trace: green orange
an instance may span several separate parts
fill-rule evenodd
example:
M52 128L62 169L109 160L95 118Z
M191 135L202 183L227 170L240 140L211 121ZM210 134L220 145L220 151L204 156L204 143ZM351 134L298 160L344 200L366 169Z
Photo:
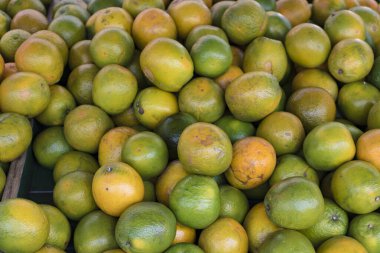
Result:
M303 152L307 162L316 170L329 171L334 169L354 158L356 149L353 139L349 131L342 123L336 122L329 122L318 126L311 131L306 137L303 146Z
M358 160L354 160L344 164L337 169L333 175L331 183L331 187L334 199L342 208L349 212L357 214L366 214L374 211L380 207L380 172L371 164L367 162Z
M97 33L92 40L89 48L92 59L96 65L100 68L110 64L118 64L123 66L127 66L131 62L134 52L135 46L132 38L130 34L124 30L117 28L110 27L103 30Z
M169 200L169 204L170 208L176 216L177 219L180 223L195 229L204 229L210 225L219 217L220 209L220 198L218 185L211 177L198 175L191 175L187 176L177 183L170 195Z
M216 82L211 79L204 77L198 77L193 79L189 82L180 90L178 98L179 110L182 112L191 114L197 121L207 122L211 123L219 119L223 115L225 108L224 95L222 90Z

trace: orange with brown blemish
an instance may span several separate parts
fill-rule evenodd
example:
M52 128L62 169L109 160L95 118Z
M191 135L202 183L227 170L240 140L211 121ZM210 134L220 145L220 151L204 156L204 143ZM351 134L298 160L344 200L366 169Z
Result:
M272 145L264 139L259 137L247 137L240 140L233 145L233 157L231 167L226 172L226 178L231 185L239 189L251 189L267 181L272 174L276 164L276 156L275 151Z

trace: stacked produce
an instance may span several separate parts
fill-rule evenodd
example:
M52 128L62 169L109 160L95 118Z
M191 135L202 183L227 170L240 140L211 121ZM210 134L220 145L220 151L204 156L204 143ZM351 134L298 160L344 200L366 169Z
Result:
M55 184L51 203L38 203L21 198L3 200L0 204L0 251L5 253L64 252L90 253L247 253L351 253L380 253L380 5L374 0L241 0L234 1L190 0L56 0L0 0L0 194L4 187L9 164L31 148L37 162L52 173ZM37 125L42 131L32 131Z

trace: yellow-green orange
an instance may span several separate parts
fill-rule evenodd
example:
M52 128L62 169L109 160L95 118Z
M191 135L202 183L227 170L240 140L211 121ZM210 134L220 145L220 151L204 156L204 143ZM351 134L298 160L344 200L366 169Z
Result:
M376 102L371 108L368 113L367 123L368 129L373 129L380 128L380 101Z
M201 232L199 239L199 245L205 252L210 253L228 253L232 252L237 253L246 253L248 250L248 237L246 232L242 226L235 220L231 218L220 218L208 227Z
M198 122L200 123L195 123L185 128L180 137L177 150L179 159L187 172L211 176L215 176L224 172L230 165L232 158L232 145L226 133L218 127L210 123ZM205 159L207 159L208 163L204 163Z
M292 27L291 23L290 22L285 16L278 12L272 11L267 11L268 21L267 29L264 35L265 37L281 41L285 40L286 35Z
M347 39L358 39L365 40L366 34L365 26L363 21L360 16L353 12L349 10L340 10L329 16L324 24L324 28L328 35L330 39L332 44L335 44L342 40Z
M117 28L110 27L103 30L96 34L92 40L90 44L90 54L94 63L99 67L103 67L110 64L118 64L124 66L128 65L132 59L135 47L133 40L130 34L124 30Z
M364 78L370 71L374 62L374 55L372 50L370 46L365 42L361 40L357 39L347 39L341 41L334 46L332 50L328 59L328 68L331 74L339 81L346 83L358 81Z
M137 93L138 86L137 81L132 72L125 68L119 65L113 64L106 66L99 71L96 75L93 81L92 94L94 104L98 106L103 109L106 113L111 114L117 114L122 112L131 106L135 97Z
M110 7L103 9L96 14L96 18L94 24L94 32L97 33L101 31L102 30L113 27L114 28L119 28L131 34L132 30L132 26L133 20L132 16L126 11L122 8L118 7Z
M196 43L197 40L204 36L209 35L214 35L219 37L224 40L228 43L228 39L227 36L224 31L220 28L215 26L209 25L200 25L198 26L193 28L189 34L188 35L186 39L185 45L188 50L191 50L192 46Z
M171 162L158 178L155 185L156 189L155 188L156 192L157 199L160 203L165 204L167 207L169 204L169 197L176 184L182 179L188 175L189 175L183 167L183 165L177 160Z
M282 92L277 79L272 75L268 73L259 71L261 72L250 72L242 75L229 84L225 92L225 100L229 109L235 118L243 121L254 122L262 119L274 111L277 107L281 100Z
M180 39L185 39L191 30L195 27L201 25L210 25L212 21L210 9L201 1L179 1L175 2L172 2L167 9L168 13L173 19L176 24L178 33Z
M178 102L180 111L191 114L197 121L208 122L213 122L220 118L223 115L225 108L224 98L222 89L211 79L203 77L199 77L193 79L183 87L179 93Z
M13 112L30 117L34 117L43 112L48 106L51 94L47 83L40 75L30 72L18 72L6 78L1 84L0 89L0 94L1 108L3 112Z
M40 113L35 119L40 123L47 126L55 126L62 125L66 116L71 110L75 108L76 104L75 100L73 96L64 86L58 85L49 85L50 93L50 99L49 103L45 109L45 110Z
M27 118L18 114L14 113L1 113L0 116L0 151L0 162L8 162L12 161L21 155L29 146L32 140L32 128Z
M247 47L244 53L243 68L244 72L258 71L262 71L267 72L271 74L276 77L278 81L282 80L286 73L288 62L287 54L286 53L285 48L281 42L279 41L263 37L260 37L253 40Z
M34 138L33 145L33 149L34 155L38 163L43 166L50 169L54 168L56 162L60 156L72 150L72 148L67 142L64 136L63 127L59 126L51 127L46 129L41 132Z
M349 235L357 240L367 249L368 253L375 253L379 251L380 247L380 235L379 230L380 218L380 214L375 212L371 213L357 216L352 219L350 223L349 231Z
M168 151L167 147L165 143L161 137L155 133L147 131L143 131L135 134L127 139L123 146L121 156L122 160L130 165L141 175L143 179L150 179L160 175L165 168L168 162Z
M268 236L270 236L274 232L281 228L274 224L268 217L266 213L264 203L260 202L252 207L249 211L244 220L243 224L248 236L249 242L249 250L252 252L256 252Z
M324 202L322 194L318 186L313 182L303 177L292 177L283 180L271 187L265 196L264 203L267 215L273 223L281 227L291 229L305 229L316 223L324 210Z
M177 29L173 19L168 13L163 10L156 8L151 8L143 11L137 16L133 23L132 30L132 34L135 42L138 48L143 49L151 41L157 38L162 37L173 39L177 39Z
M344 209L349 212L357 214L366 214L374 211L380 207L380 172L371 164L367 162L358 160L354 160L346 163L341 166L334 172L331 183L331 188L335 201Z
M219 217L220 207L220 195L218 185L211 177L198 175L189 175L177 183L170 195L169 200L169 205L171 209L180 223L195 229L204 229L210 225Z
M69 54L68 60L68 64L71 70L72 70L81 65L89 63L92 63L92 61L89 48L91 43L91 40L81 40L73 45L70 49Z
M23 42L29 38L31 34L28 32L24 30L20 29L15 29L7 32L1 37L0 42L0 50L3 57L9 62L14 61L14 56L18 48Z
M3 201L0 204L0 232L2 236L0 238L0 250L6 252L15 252L22 253L35 252L41 248L45 243L48 237L49 231L49 223L47 218L42 209L35 203L29 200L17 198Z
M155 85L159 88L166 91L175 92L179 91L192 77L193 75L194 66L189 53L183 45L173 39L167 38L157 38L149 43L142 52L140 56L140 62L141 68L146 77Z
M323 213L315 224L310 227L299 231L304 234L313 244L315 246L319 246L323 242L328 239L335 236L341 235L345 235L347 232L349 222L347 213L341 208L333 201L329 199L325 198L324 203L325 208Z
M76 227L74 234L74 245L76 253L82 253L103 252L107 250L113 249L118 247L115 237L114 233L116 225L117 219L106 214L101 211L93 211L85 216L80 221Z
M87 63L89 64L84 64L77 67L71 72L68 78L67 85L68 90L71 92L75 99L78 104L93 104L92 91L93 81L99 69L95 64Z
M67 4L60 7L56 10L54 14L54 18L56 18L62 15L72 15L78 17L82 22L86 22L90 15L90 13L84 8L78 4Z
M69 48L73 45L79 41L84 40L86 36L86 32L85 27L81 20L78 18L74 16L70 15L63 15L53 19L49 25L48 30L52 31L56 33L65 40L66 43Z
M124 0L123 3L122 7L130 13L135 17L139 15L138 14L147 9L151 9L155 8L160 9L165 9L164 1L160 0L152 0L140 1L128 0Z
M71 172L79 170L88 172L94 174L99 167L98 163L94 157L87 153L76 151L69 151L59 157L54 168L53 175L55 183L62 177L67 174Z
M284 229L275 232L262 244L258 250L258 253L270 253L274 252L289 253L297 252L308 253L315 253L313 246L309 240L305 236L299 232L294 230Z
M74 171L60 178L56 184L53 190L53 197L54 203L65 215L67 217L72 220L79 220L86 215L97 208L95 201L93 198L91 189L92 187L93 174L88 172L80 171Z
M15 61L18 71L24 71L33 72L38 74L42 76L49 84L54 84L58 82L63 74L64 64L61 53L57 47L52 43L44 39L36 38L29 38L18 48L15 54Z
M264 138L272 144L275 150L277 155L281 155L291 153L295 153L301 148L303 141L305 137L305 132L302 123L299 118L292 114L287 112L274 112L262 120L259 125L256 132L256 136Z
M194 68L196 73L202 76L213 78L217 77L226 72L231 65L233 60L233 55L229 44L223 39L218 36L212 34L203 36L197 40L191 48L190 53L194 64Z
M130 207L122 214L117 223L115 233L117 243L124 251L132 253L159 253L169 248L175 236L176 226L176 218L170 209L162 204L154 202L141 202Z
M81 105L70 112L66 117L64 123L64 131L65 137L68 143L75 149L86 152L93 153L97 152L99 143L102 137L107 131L113 127L113 123L109 116L103 111L97 107L90 105Z
M70 224L68 220L61 211L55 207L50 205L45 205L40 205L40 206L44 212L49 222L49 234L47 239L46 244L56 247L64 251L68 245L70 241L71 233L71 229Z
M151 129L156 128L161 121L171 115L175 114L179 111L178 104L176 96L172 93L165 91L155 87L150 87L140 91L134 101L133 105L134 113L139 122L143 125Z
M353 123L360 126L366 125L369 112L371 108L376 102L380 101L380 91L374 86L364 81L360 81L351 83L345 85L340 89L338 99L338 106L341 112L345 117L347 119Z
M228 37L234 44L241 45L245 45L252 41L255 38L264 35L267 25L267 17L264 9L260 4L255 1L238 1L226 9L221 19L221 26L226 33Z
M332 96L335 101L338 95L338 86L336 82L332 76L327 72L323 70L315 68L316 69L306 69L299 72L295 76L292 81L292 91L296 91L303 88L312 87L318 87L324 89Z
M285 110L297 116L301 121L303 125L306 132L310 131L317 126L327 122L330 122L334 120L336 115L336 107L335 102L333 98L325 89L317 87L306 87L298 90L292 93L287 102Z
M220 202L221 200L220 209L220 217L226 217L234 219L238 222L242 223L248 211L249 207L248 201L246 197L243 192L231 186L227 185L221 185L220 188Z
M342 123L336 122L329 122L320 125L313 129L306 137L303 146L303 152L307 162L316 170L329 171L334 169L354 158L356 150L354 141L349 131Z
M254 135L256 129L255 129L254 125L248 122L244 122L237 119L232 116L232 115L227 114L218 119L214 124L221 128L229 137L232 143L233 143L245 137L252 136Z
M277 161L276 167L268 183L272 186L281 181L287 178L298 176L302 176L319 185L319 180L317 172L313 168L309 166L303 158L299 156L291 154L287 154L279 157Z
M324 63L329 55L331 47L331 43L327 34L322 28L314 24L304 23L296 26L291 29L286 36L285 43L286 50L291 60L299 65L303 67L309 68L313 68L318 66Z
M346 0L314 0L311 8L312 10L312 20L315 21L318 25L323 26L323 23L324 25L326 19L333 13L340 10L347 9L345 8L350 6L346 6Z
M316 252L319 253L336 253L340 252L351 253L368 253L364 246L358 242L358 241L351 237L345 236L338 236L330 238L326 241L318 248Z
M137 133L137 131L129 127L122 126L113 128L106 133L104 135L101 139L99 144L98 151L98 160L100 165L102 166L109 163L118 162L122 161L121 155L123 146L128 138Z
M64 64L66 64L68 59L68 46L67 46L65 41L57 34L54 32L47 30L42 30L35 33L33 33L31 37L34 38L39 38L44 39L51 42L52 43L58 48L62 56Z
M45 15L35 10L31 9L27 9L19 12L14 16L11 22L10 28L13 29L21 29L31 33L34 33L38 31L47 29L48 27L48 20Z

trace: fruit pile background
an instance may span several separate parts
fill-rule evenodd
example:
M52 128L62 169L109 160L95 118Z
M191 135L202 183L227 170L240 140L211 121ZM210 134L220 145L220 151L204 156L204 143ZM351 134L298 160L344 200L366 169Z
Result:
M22 198L4 199L0 203L0 253L73 252L82 253L310 253L380 253L380 4L374 0L241 0L233 1L197 0L0 0L0 194L13 183L7 176L10 165L26 152L32 152L39 170L51 170L53 185L51 203L38 203Z

